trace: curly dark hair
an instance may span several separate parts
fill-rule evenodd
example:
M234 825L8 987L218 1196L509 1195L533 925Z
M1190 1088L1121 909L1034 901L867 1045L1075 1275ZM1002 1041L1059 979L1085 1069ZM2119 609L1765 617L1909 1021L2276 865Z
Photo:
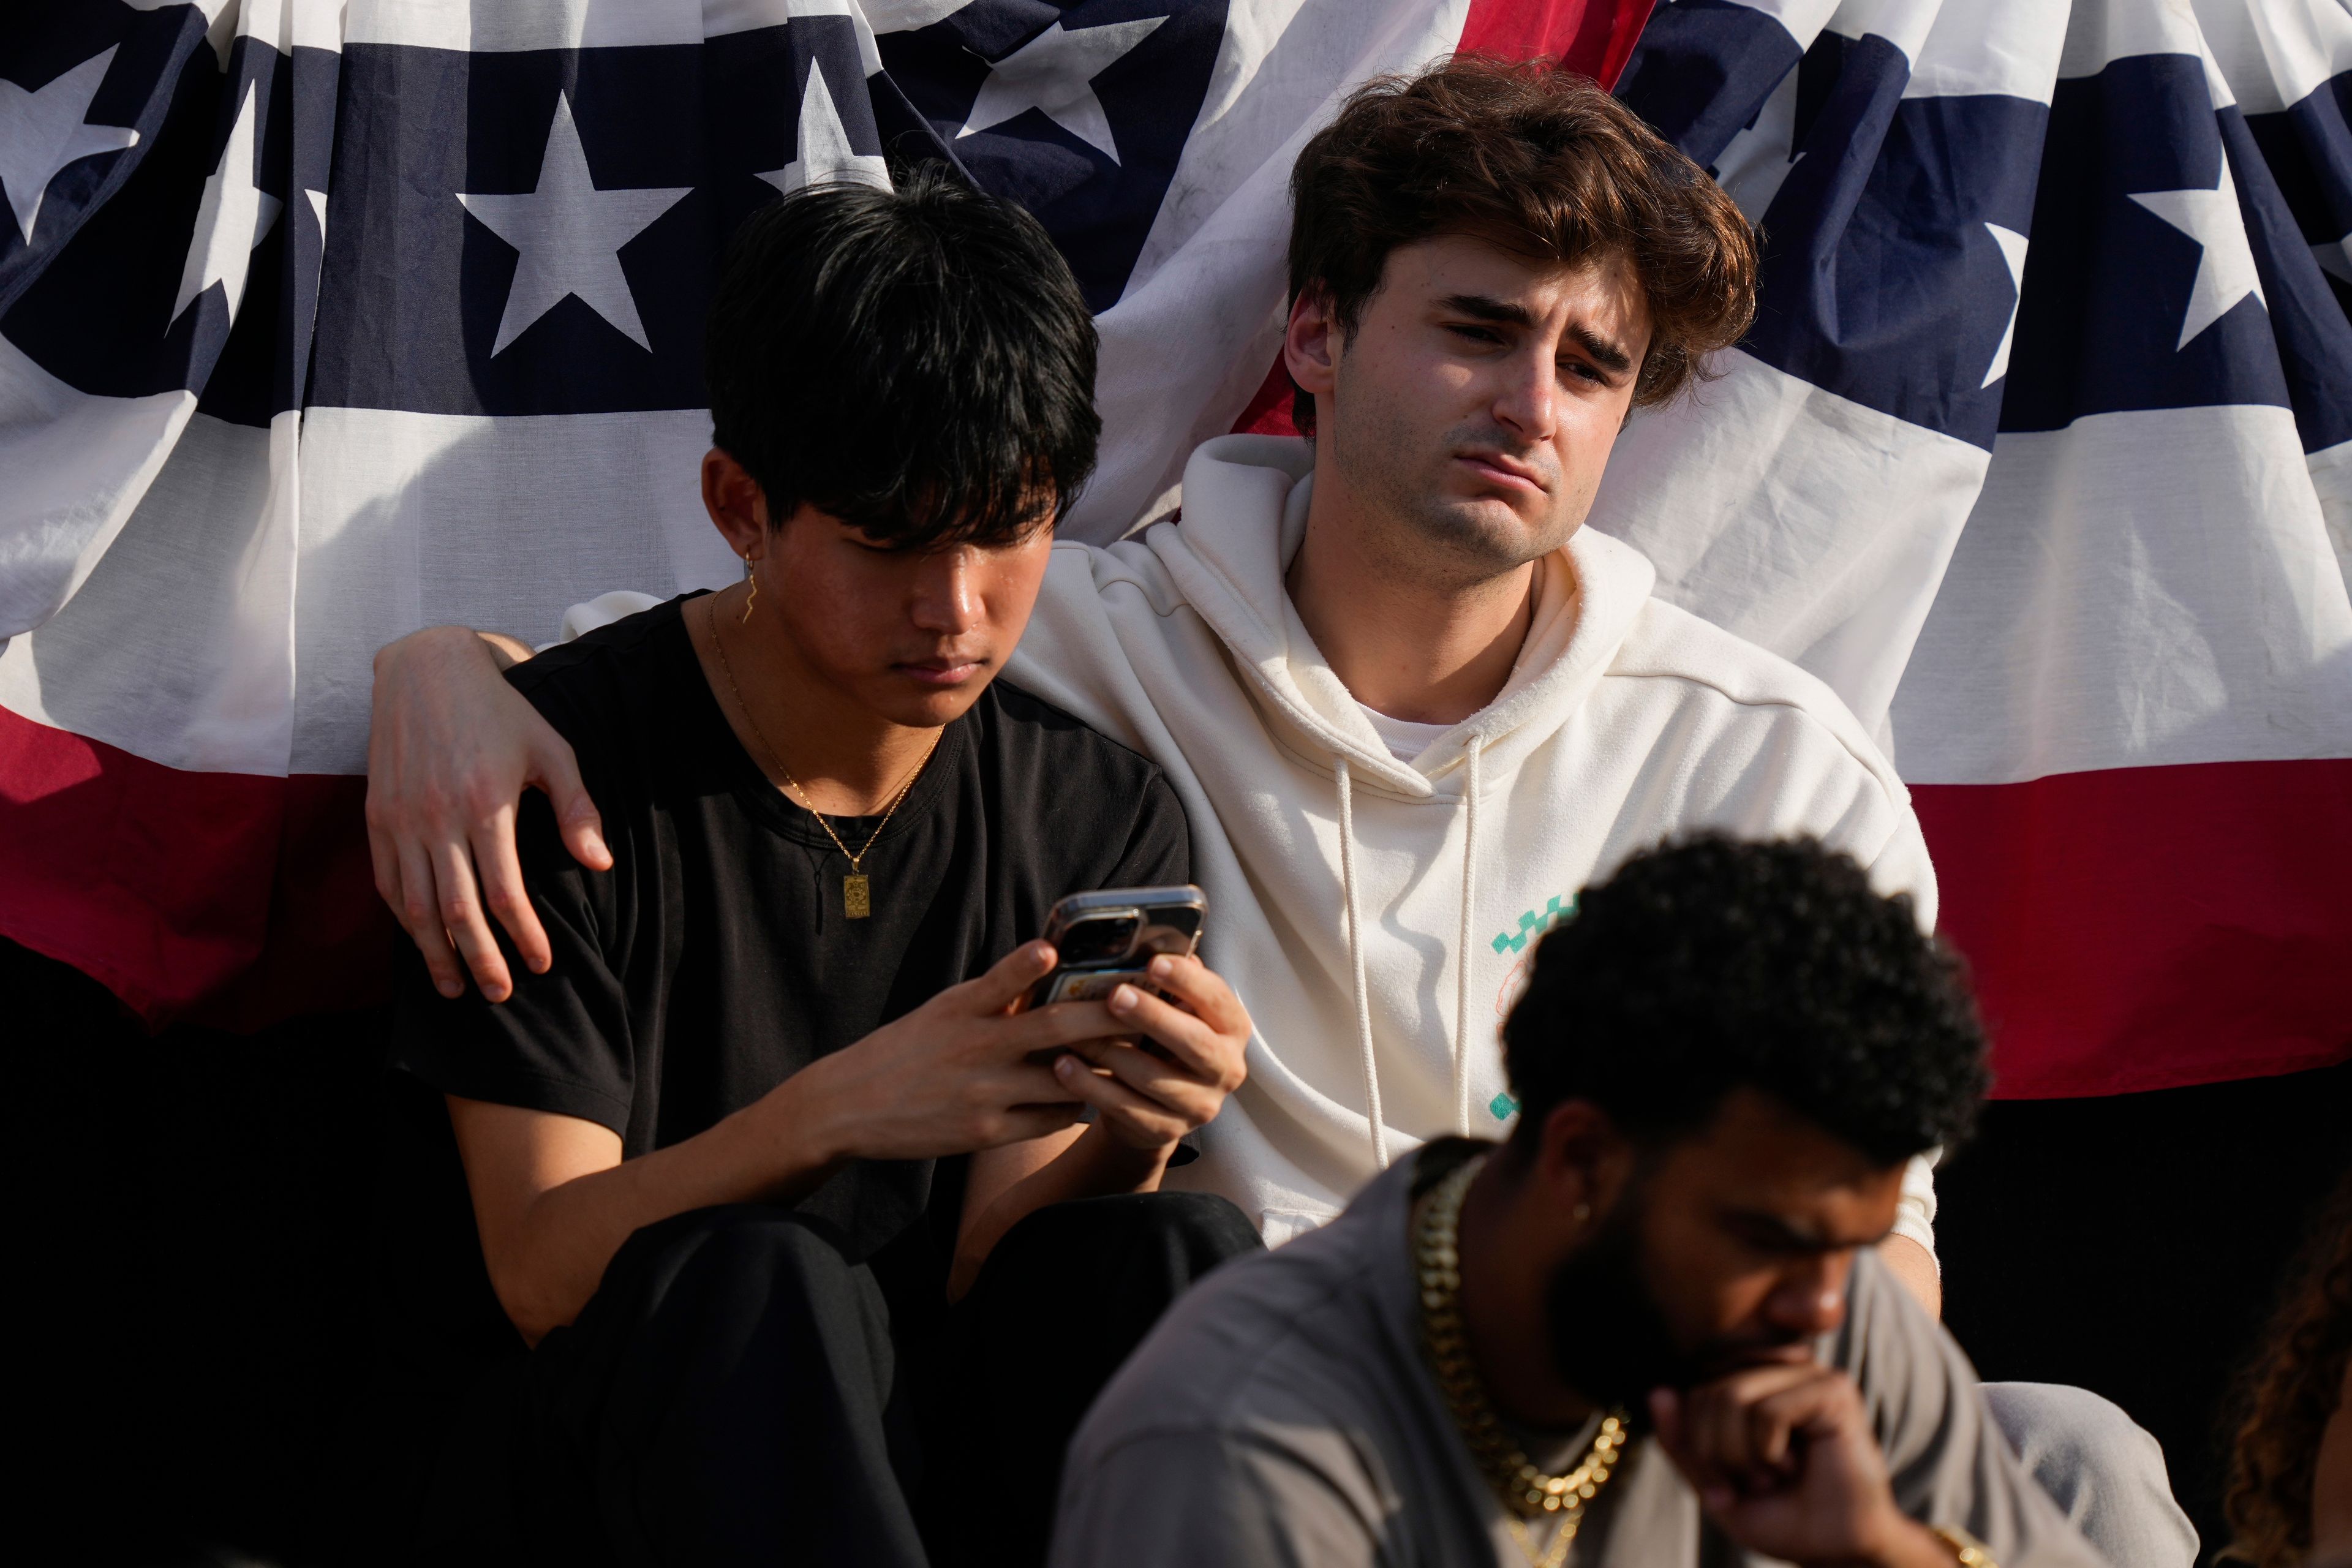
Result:
M2311 1549L2315 1468L2323 1430L2338 1406L2347 1358L2352 1356L2352 1172L2347 1172L2290 1277L2290 1284L2233 1404L2238 1416L2224 1509L2235 1539L2221 1555L2263 1568L2300 1568Z
M836 182L801 189L753 213L730 240L707 327L705 362L716 445L734 457L761 486L778 527L804 501L899 549L949 542L1007 544L1066 510L1096 467L1100 423L1093 404L1097 331L1074 277L1038 220L1012 203L989 196L930 166L904 172L895 191Z
M1707 174L1591 79L1537 62L1507 62L1463 54L1415 77L1381 77L1360 88L1297 156L1291 176L1290 297L1323 290L1343 335L1352 333L1393 249L1444 235L1474 236L1526 257L1569 265L1617 255L1628 259L1646 296L1653 339L1635 382L1634 406L1664 404L1690 381L1710 352L1736 343L1753 317L1758 261L1755 234L1736 204ZM1314 397L1294 388L1294 423L1303 434L1314 432Z
M1506 1068L1521 1109L1519 1138L1531 1142L1551 1108L1570 1098L1595 1101L1633 1135L1660 1142L1702 1127L1734 1088L1760 1089L1876 1161L1887 1164L1967 1135L1989 1084L1985 1040L1958 956L1919 930L1910 898L1879 894L1857 862L1809 838L1752 843L1703 834L1633 857L1606 881L1584 891L1572 916L1541 941L1528 989L1505 1025Z

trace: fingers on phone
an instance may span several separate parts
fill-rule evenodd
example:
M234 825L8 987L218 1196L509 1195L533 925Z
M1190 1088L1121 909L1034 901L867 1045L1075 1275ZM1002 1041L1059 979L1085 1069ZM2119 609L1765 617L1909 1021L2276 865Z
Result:
M1163 955L1153 960L1149 971L1153 984L1168 1000L1209 1025L1216 1033L1247 1035L1250 1026L1247 1012L1228 983L1193 955Z
M1120 1080L1115 1067L1097 1068L1068 1054L1056 1060L1055 1071L1065 1087L1103 1116L1118 1118L1134 1136L1149 1142L1173 1143L1197 1124L1157 1098L1139 1092Z
M1103 1002L1065 1002L1019 1015L1010 1022L1006 1037L1008 1047L1022 1053L1065 1049L1089 1049L1108 1038L1131 1032L1129 1026L1116 1019Z
M1213 1085L1221 1091L1228 1091L1242 1082L1243 1066L1223 1045L1225 1034L1213 1024L1136 987L1124 985L1112 1000L1111 1015L1129 1027L1141 1031L1165 1049L1176 1063L1202 1082Z
M1001 1013L1020 1000L1033 984L1053 968L1055 955L1051 946L1041 941L1025 943L1005 955L983 973L956 988L974 1014L982 1016Z
M1130 1089L1181 1117L1188 1128L1200 1125L1213 1119L1222 1104L1223 1093L1214 1084L1139 1047L1115 1045L1098 1055L1098 1067Z

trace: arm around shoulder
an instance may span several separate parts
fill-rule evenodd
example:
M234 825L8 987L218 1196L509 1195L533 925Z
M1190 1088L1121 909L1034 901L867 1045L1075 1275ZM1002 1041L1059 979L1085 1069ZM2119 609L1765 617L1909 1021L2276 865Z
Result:
M436 986L446 997L461 994L468 971L490 1000L504 1000L513 990L512 973L490 928L490 916L508 931L526 968L542 973L551 961L547 936L532 910L513 847L516 808L526 788L539 787L551 797L565 847L583 864L600 870L612 865L596 807L583 784L571 746L504 678L504 669L531 654L513 638L435 626L389 644L375 655L366 816L376 887L422 952Z

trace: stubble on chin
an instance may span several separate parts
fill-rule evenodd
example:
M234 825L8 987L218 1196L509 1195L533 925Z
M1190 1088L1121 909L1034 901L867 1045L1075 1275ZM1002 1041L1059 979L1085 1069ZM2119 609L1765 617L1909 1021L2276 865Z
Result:
M1492 431L1456 429L1434 441L1401 420L1355 419L1333 433L1332 456L1349 489L1367 511L1364 542L1396 574L1417 582L1477 584L1507 574L1560 547L1581 521L1583 508L1559 517L1559 475L1549 476L1552 488L1538 503L1547 515L1532 517L1497 495L1465 495L1452 456L1458 448L1484 446L1508 449L1509 444Z

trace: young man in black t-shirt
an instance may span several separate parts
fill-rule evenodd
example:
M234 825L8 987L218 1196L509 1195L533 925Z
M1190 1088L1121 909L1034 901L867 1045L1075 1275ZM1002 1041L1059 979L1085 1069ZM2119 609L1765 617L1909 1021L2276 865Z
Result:
M1250 1022L1227 985L1192 957L1154 961L1158 995L1124 986L1107 1000L1011 1010L1055 958L1037 936L1055 899L1079 890L1189 880L1188 831L1158 767L993 678L1021 635L1046 563L1054 521L1094 463L1094 329L1083 300L1033 218L950 184L920 176L897 193L837 185L793 195L749 219L730 251L708 335L715 442L700 475L708 510L748 572L734 588L677 599L513 668L509 677L573 747L605 826L581 863L541 795L520 807L516 847L549 951L509 955L513 994L497 1001L418 968L397 1020L394 1065L446 1100L491 1289L530 1352L487 1374L438 1467L418 1549L436 1556L600 1562L921 1563L919 1498L982 1559L1042 1552L1062 1439L1118 1358L1191 1277L1257 1237L1223 1200L1154 1191L1173 1152L1241 1080ZM904 1363L956 1363L909 1395Z

